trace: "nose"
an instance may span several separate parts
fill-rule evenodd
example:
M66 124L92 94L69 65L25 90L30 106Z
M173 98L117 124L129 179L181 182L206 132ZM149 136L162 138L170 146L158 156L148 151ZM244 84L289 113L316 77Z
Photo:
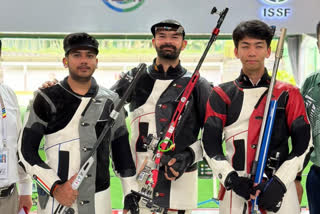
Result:
M248 53L249 56L255 56L256 54L256 49L254 47L250 47Z
M80 59L80 63L83 64L87 64L88 63L88 59L90 59L85 55L81 55Z
M166 44L172 44L173 40L170 36L166 36L163 40L163 43Z

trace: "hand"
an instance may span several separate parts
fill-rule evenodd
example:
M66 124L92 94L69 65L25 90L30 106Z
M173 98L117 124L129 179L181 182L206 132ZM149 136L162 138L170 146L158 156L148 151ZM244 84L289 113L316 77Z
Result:
M301 204L303 193L303 188L300 181L295 180L295 184L297 192L299 203L300 204Z
M182 175L191 164L192 164L193 160L193 155L191 151L189 150L187 150L180 153L174 155L171 159L167 157L164 157L162 162L165 166L165 178L168 180L175 180L182 176ZM166 160L170 159L169 160L169 161Z
M124 208L123 212L124 214L128 213L129 210L131 213L132 214L139 214L139 204L140 196L137 195L133 193L129 193L131 194L126 195L124 201Z
M286 191L286 187L285 186L279 178L275 176L273 176L270 180L261 183L257 186L254 188L260 190L261 192L258 198L258 204L260 209L263 209L269 211L276 212L280 209L282 202L283 197Z
M30 212L32 205L32 199L31 195L20 195L19 198L19 210L18 208L19 212L24 206L26 208L28 213Z
M41 87L39 87L39 89L43 89L51 87L57 84L59 82L57 81L59 80L55 79L51 81L47 81L43 83Z
M54 198L58 201L61 205L70 207L75 201L78 195L79 194L77 190L73 190L71 185L75 178L76 178L77 174L75 174L67 181L65 183L57 186L53 193Z
M247 200L249 200L251 195L256 195L256 192L253 187L253 181L250 179L246 177L244 177L238 176L237 172L236 171L232 171L227 177L225 181L225 186L227 190L228 190L232 189L236 194L242 197Z

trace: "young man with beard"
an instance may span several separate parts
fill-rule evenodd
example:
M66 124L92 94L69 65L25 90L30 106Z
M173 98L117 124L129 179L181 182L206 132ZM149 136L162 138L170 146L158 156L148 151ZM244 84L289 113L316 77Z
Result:
M181 95L192 75L180 63L179 56L181 51L186 47L185 32L183 26L178 22L174 20L165 20L155 24L151 27L151 31L154 37L152 43L157 52L157 56L144 74L140 77L133 94L129 100L129 115L131 122L131 145L137 170L138 173L144 166L144 162L148 160L153 161L148 151L145 147L145 141L150 135L154 138L163 138L167 130L178 103ZM197 141L198 135L204 121L205 111L205 105L211 89L210 85L205 79L200 77L189 99L189 103L186 107L178 124L172 140L175 144L175 150L166 152L162 159L165 160L160 168L159 173L158 182L153 192L153 199L155 204L165 209L165 213L191 213L191 209L197 208L197 161L202 160L202 153L200 142ZM129 83L124 77L113 86L114 90L121 96ZM149 209L140 207L141 213L150 213ZM128 75L135 76L134 72L129 72Z
M222 84L214 88L208 100L203 139L204 144L205 156L213 172L224 186L222 190L227 190L220 199L220 214L226 214L251 213L251 203L249 199L253 199L258 194L257 189L261 191L258 200L259 208L265 211L265 213L296 214L301 213L294 181L298 172L302 171L305 162L312 146L310 138L310 126L307 118L302 96L297 88L287 83L276 81L273 91L273 99L278 101L272 135L269 148L265 173L267 177L257 188L253 186L253 182L248 176L251 171L252 163L255 156L266 100L266 95L271 79L265 66L265 59L269 57L271 53L270 45L273 35L271 28L260 20L251 20L239 24L232 33L235 46L234 52L236 57L240 59L242 66L240 75L236 80ZM222 142L224 132L226 157L223 151ZM292 147L289 153L288 137L291 137ZM274 157L278 161L271 161Z
M304 83L301 89L301 92L304 98L305 103L312 128L312 133L314 148L315 149L311 155L311 160L313 164L310 169L307 179L306 186L307 195L308 199L308 203L310 214L315 214L320 213L320 206L319 202L320 198L320 192L316 190L320 189L320 123L319 125L320 119L320 72L316 72L307 78ZM320 21L316 27L317 45L320 53Z
M124 111L121 111L115 124L109 133L104 137L95 154L95 160L78 190L73 190L71 186L81 166L89 157L90 153L102 131L110 113L118 100L118 96L114 92L97 85L96 81L92 76L97 66L98 43L95 38L85 33L75 33L65 36L64 43L65 56L63 60L64 67L69 69L69 76L59 83L49 88L38 90L26 116L26 120L19 144L19 155L26 171L36 180L39 187L39 204L37 212L46 214L53 213L59 204L70 207L74 210L76 214L112 213L110 198L109 156L111 152L115 171L120 175L123 186L124 195L128 194L131 189L135 189L135 169L130 149ZM40 142L44 135L45 141L44 149L46 156L46 163L41 159L38 153Z

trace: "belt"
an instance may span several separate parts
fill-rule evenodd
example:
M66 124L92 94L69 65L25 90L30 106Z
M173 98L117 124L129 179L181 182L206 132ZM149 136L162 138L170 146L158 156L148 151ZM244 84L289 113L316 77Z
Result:
M0 190L0 198L4 198L9 196L13 193L15 185L15 183L12 184L12 185L5 187L1 187Z

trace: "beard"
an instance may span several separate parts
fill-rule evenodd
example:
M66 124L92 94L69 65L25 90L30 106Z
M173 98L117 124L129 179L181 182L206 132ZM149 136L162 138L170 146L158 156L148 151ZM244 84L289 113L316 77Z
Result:
M179 56L182 48L182 45L180 48L176 48L175 46L169 44L165 44L158 47L156 46L155 48L158 56L161 58L170 60L174 60L178 59ZM172 50L164 50L164 48L172 48Z
M91 76L87 77L83 77L76 75L70 73L70 77L74 80L78 82L83 82L81 83L88 82L91 80Z
M69 76L74 80L78 82L82 82L82 83L91 81L91 79L93 72L91 72L93 71L89 72L89 74L85 75L80 75L76 73L78 72L74 72L71 70L69 70Z

